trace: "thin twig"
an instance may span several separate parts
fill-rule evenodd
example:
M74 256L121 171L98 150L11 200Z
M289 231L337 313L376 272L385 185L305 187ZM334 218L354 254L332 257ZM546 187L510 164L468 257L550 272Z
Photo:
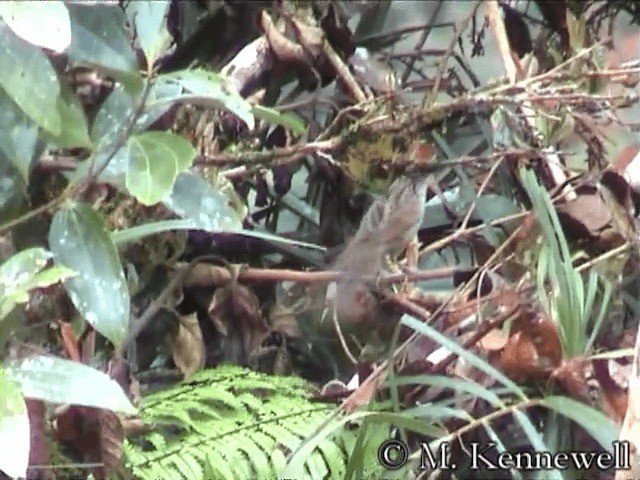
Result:
M406 66L406 68L401 78L401 84L404 85L408 79L411 72L418 57L418 52L420 52L428 37L433 28L432 25L440 12L443 2L439 1L432 13L427 23L427 24L423 30L419 39L414 48L414 55L409 60Z
M337 76L358 103L367 101L368 100L366 96L343 61L327 40L323 41L323 50L327 59L336 71Z
M475 3L469 14L459 24L455 26L454 34L449 44L445 54L441 59L438 66L434 85L429 95L428 95L423 99L422 108L425 109L429 108L436 100L442 79L444 75L448 61L451 56L460 36L467 28L482 2L478 0Z

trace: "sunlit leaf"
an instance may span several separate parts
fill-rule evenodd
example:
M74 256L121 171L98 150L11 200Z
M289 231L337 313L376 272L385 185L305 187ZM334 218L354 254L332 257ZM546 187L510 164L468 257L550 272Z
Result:
M55 135L59 134L61 130L61 119L57 109L57 103L60 92L60 87L57 75L47 56L38 48L25 42L17 37L4 23L0 21L0 61L3 66L0 70L0 85L27 116L43 129Z
M264 120L270 123L282 125L284 127L290 130L295 134L300 135L306 131L306 127L304 121L296 115L292 113L285 113L260 105L254 105L251 110L255 116Z
M89 205L82 203L74 203L66 205L57 212L52 221L48 238L56 263L70 268L78 274L66 280L64 284L74 305L79 312L95 329L117 346L123 341L128 327L130 311L130 300L129 293L116 248L100 217Z
M72 276L73 272L64 267L54 267L44 269L53 254L41 248L31 248L17 253L0 265L0 321L18 304L27 302L30 289L46 287Z
M234 231L241 228L241 220L236 213L230 206L226 197L215 189L198 174L191 172L183 172L177 178L171 194L164 200L164 204L177 214L193 222L193 228L211 231Z
M157 0L152 2L129 2L126 8L126 13L130 20L130 23L134 24L137 36L141 47L145 54L148 64L152 65L162 51L168 47L171 41L171 37L166 27L166 19L168 12L170 2L165 0Z
M31 2L17 1L6 1L0 2L0 16L13 31L17 35L31 44L53 50L58 53L63 52L69 45L71 38L70 20L68 11L62 1L54 0L38 3L37 9Z
M7 369L8 376L19 385L24 396L55 403L81 405L107 409L132 414L137 412L118 383L104 373L86 365L61 358L42 356L34 356L23 360L10 362Z
M0 445L11 446L11 448L0 448L0 470L11 478L26 478L26 472L29 462L30 437L29 422L25 401L18 387L0 367L0 413Z
M586 24L586 18L582 16L581 17L577 17L572 13L570 9L567 9L566 14L566 22L569 38L569 43L573 53L577 53L585 46Z
M178 174L189 168L195 156L195 148L187 141L178 135L166 132L147 132L132 136L128 140L129 160L126 175L126 187L140 202L146 205L151 205L157 203L170 193Z
M235 114L246 123L250 130L256 125L252 110L253 106L231 88L224 77L215 73L199 69L201 70L182 70L158 76L156 81L160 86L164 83L179 85L182 89L182 94L158 99L163 102L174 102L178 101L208 106L223 107Z

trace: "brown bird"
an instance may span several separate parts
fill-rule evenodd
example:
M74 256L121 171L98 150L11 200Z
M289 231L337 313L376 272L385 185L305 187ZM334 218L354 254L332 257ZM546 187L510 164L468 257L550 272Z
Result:
M427 178L424 174L418 175L408 174L395 180L390 187L386 200L378 200L373 203L363 218L356 234L336 261L334 269L344 272L344 277L337 283L335 306L337 317L342 327L361 325L374 317L378 308L378 300L363 277L375 277L385 270L385 256L397 257L416 236L424 214Z

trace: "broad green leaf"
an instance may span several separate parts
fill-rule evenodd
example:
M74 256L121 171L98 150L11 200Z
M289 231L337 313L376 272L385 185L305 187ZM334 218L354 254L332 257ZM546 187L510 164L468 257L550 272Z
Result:
M116 141L119 133L128 122L136 109L137 101L122 86L118 85L102 104L96 115L91 131L91 137L94 141L106 146ZM168 110L172 105L167 103L157 104L155 99L175 94L179 90L177 86L158 85L154 83L150 88L143 110L137 119L135 129L141 131L147 128Z
M71 38L70 20L68 11L62 1L54 0L39 3L35 9L32 2L16 1L8 1L0 2L0 16L16 35L36 46L50 49L58 53L63 52L69 45Z
M117 152L112 155L112 151L113 145L107 145L100 149L93 152L92 156L88 159L79 163L75 170L64 174L71 184L75 184L88 175L92 162L94 171L101 168L105 161L110 158L106 168L102 169L98 179L104 183L109 183L118 188L124 190L125 180L125 175L129 158L129 151L126 146L119 148Z
M136 411L119 384L104 373L86 365L61 358L42 356L34 356L23 360L10 362L7 369L8 376L19 385L24 397L40 399L48 402L79 405L106 409L135 415Z
M130 296L116 248L100 217L87 203L71 203L64 206L57 212L52 221L48 238L50 247L57 264L65 266L75 271L77 275L66 280L64 284L78 312L100 333L117 346L121 344L127 332L130 314Z
M121 8L116 4L110 4L100 3L88 5L80 3L70 3L66 5L70 13L72 38L68 53L71 60L95 66L119 81L130 91L139 91L142 87L142 80L138 73L135 54L125 31L126 18Z
M218 74L200 69L198 70L182 70L158 76L156 82L160 85L164 83L179 85L184 91L179 95L174 97L169 96L159 100L163 102L174 102L178 101L226 108L245 122L250 129L254 129L255 121L252 110L253 106L233 90L224 77Z
M166 19L168 12L170 2L166 0L157 0L152 2L130 2L126 8L126 12L131 24L135 25L136 34L141 47L145 54L148 64L152 65L161 53L170 45L171 37L166 27Z
M0 469L11 478L26 478L26 472L29 462L30 437L29 420L25 401L17 385L10 379L1 367L0 368L0 413L0 445L11 446L11 448L0 448Z
M94 119L91 129L90 137L96 144L100 142L101 146L110 145L116 140L118 131L122 129L133 113L135 108L135 103L134 99L130 94L126 92L122 86L116 86L114 89L104 101L100 107Z
M60 93L60 86L56 72L46 56L40 49L21 40L8 28L4 22L0 22L0 63L4 66L0 70L0 85L27 116L43 129L55 135L59 134L61 130L61 119L57 109L57 103Z
M295 134L300 135L306 131L306 127L303 120L293 113L286 113L280 112L271 108L259 105L254 105L252 108L252 113L257 117L270 123L282 125L284 127L290 130Z
M52 137L49 139L59 147L64 148L88 148L92 147L92 143L89 137L87 119L82 105L78 99L68 86L63 84L61 87L61 93L57 102L57 109L62 121L62 130L58 136L43 135L46 137Z
M196 153L195 149L188 141L176 134L165 132L146 132L130 137L128 142L129 158L126 175L126 187L140 202L146 205L151 205L160 201L171 192L178 174L188 169L191 165Z
M38 142L38 128L36 124L22 112L22 111L10 98L4 91L0 90L0 155L4 154L9 162L14 165L21 175L25 184L28 182L29 174L31 170Z
M242 227L241 220L233 209L229 206L228 199L221 193L213 189L211 185L198 174L191 172L182 172L177 178L171 194L162 202L171 210L182 217L191 220L193 224L192 228L210 231L236 231Z

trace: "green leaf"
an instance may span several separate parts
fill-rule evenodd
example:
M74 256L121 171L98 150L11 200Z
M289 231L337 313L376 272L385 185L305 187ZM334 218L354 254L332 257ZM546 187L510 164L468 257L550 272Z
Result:
M199 69L197 70L182 70L158 76L156 81L159 85L166 84L176 84L182 88L182 93L175 96L169 96L158 100L172 103L177 101L193 103L206 106L223 107L235 114L246 123L250 130L256 125L252 110L253 106L233 90L224 77L218 74Z
M17 385L9 379L1 367L0 368L0 406L0 445L11 445L11 448L0 449L0 469L11 478L25 478L29 460L30 437L29 420L25 401Z
M106 145L110 145L116 140L118 132L131 116L134 112L135 104L133 97L125 91L122 86L116 86L114 89L104 101L100 107L94 119L90 135L91 139L97 144Z
M56 263L72 269L79 274L72 278L65 280L64 284L76 309L95 329L118 347L123 340L128 327L130 312L130 300L129 293L116 248L100 217L89 205L82 203L72 203L66 205L57 212L52 221L48 238Z
M80 3L68 3L68 7L71 20L72 39L68 51L71 60L95 66L119 81L130 91L138 91L142 88L143 82L137 71L137 64L135 54L130 44L125 31L126 16L117 4L108 4L100 3L88 5Z
M117 139L118 134L129 121L136 108L136 99L121 86L117 85L101 106L96 115L91 131L91 137L94 142L110 147ZM144 108L142 112L137 119L135 127L136 131L142 131L154 122L170 108L171 104L154 105L155 98L169 94L160 86L153 84L150 88ZM176 90L175 85L171 90L171 94L175 94Z
M40 49L21 40L8 28L4 22L0 22L0 61L3 66L0 70L0 85L27 116L43 129L55 135L59 134L61 130L61 119L57 109L57 103L60 92L60 86L56 72L46 56Z
M68 86L63 84L61 87L61 94L57 101L57 110L62 121L62 129L59 135L55 136L50 136L53 143L62 148L89 148L93 145L89 136L87 119L82 105L78 99Z
M0 266L0 320L10 313L13 308L18 304L27 302L30 289L46 287L71 276L75 273L63 267L44 268L51 257L51 253L41 248L31 248L20 252L12 256Z
M140 202L146 205L151 205L157 203L170 193L178 174L189 168L196 154L195 148L188 141L176 134L165 132L147 132L132 136L128 139L129 159L126 175L126 187Z
M17 253L0 265L0 287L5 292L10 289L14 289L18 286L24 284L33 275L44 268L52 257L52 253L42 248L31 248Z
M574 54L579 52L585 45L586 27L586 18L583 16L578 18L572 13L570 9L566 9L566 21L569 38L569 42L571 50Z
M34 8L32 2L16 1L8 1L0 2L0 16L16 35L36 46L50 49L61 54L69 45L71 38L70 20L68 11L62 1L54 0L38 3L38 8Z
M126 12L131 24L134 25L140 45L146 56L148 65L153 65L159 54L169 46L171 41L171 37L166 27L166 19L168 12L170 2L165 0L157 1L150 2L129 2L126 8Z
M182 217L192 221L192 229L200 229L210 231L235 231L242 228L241 220L233 209L229 206L228 199L221 193L213 189L211 185L198 174L191 172L183 172L177 178L171 194L162 202L171 210Z
M9 97L4 91L0 90L0 154L4 154L9 162L19 171L25 184L27 183L36 151L36 147L38 142L38 128L36 124L22 112L22 111Z
M24 182L17 170L10 162L5 159L2 151L0 149L0 224L14 218L19 214L26 202L26 190ZM0 142L2 138L2 134L0 134Z
M527 398L522 389L514 382L479 356L467 350L458 343L452 340L432 327L424 323L417 320L414 317L404 314L401 319L402 323L417 332L432 339L476 368L482 371L491 377L496 381L501 383L510 390L515 395L526 401Z
M290 130L296 135L300 135L304 134L306 130L306 126L301 118L292 113L283 113L268 107L257 105L252 106L252 113L257 117L270 123L282 125L284 127Z
M9 377L19 385L24 397L40 399L48 402L79 405L107 409L124 413L133 414L137 412L118 383L104 373L86 365L61 358L42 356L33 356L21 361L14 361L9 363L7 370Z
M548 408L557 412L573 420L583 428L606 449L610 448L613 441L617 440L618 434L618 429L614 421L606 416L601 412L592 407L570 398L562 396L551 396L543 399L542 404Z

